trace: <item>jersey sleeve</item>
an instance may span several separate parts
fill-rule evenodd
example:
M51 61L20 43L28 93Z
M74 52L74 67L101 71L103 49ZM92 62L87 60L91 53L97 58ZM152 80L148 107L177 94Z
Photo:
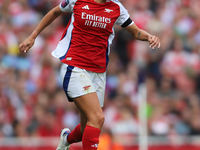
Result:
M120 25L118 26L122 26L128 19L129 21L130 16L128 12L120 2L118 2L118 4L120 8L120 15L116 21L115 24ZM129 24L133 24L134 22L133 21Z
M75 4L76 0L63 0L60 4L59 6L62 12L71 12L69 13L73 12L73 8Z

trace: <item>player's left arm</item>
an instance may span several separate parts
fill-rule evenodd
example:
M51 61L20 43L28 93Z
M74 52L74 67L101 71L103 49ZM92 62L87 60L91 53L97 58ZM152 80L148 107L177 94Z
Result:
M148 41L151 48L154 49L156 47L160 48L160 44L161 45L158 37L155 36L150 34L143 30L138 28L135 24L133 24L124 28L130 33L131 34L132 34L135 39L143 41Z

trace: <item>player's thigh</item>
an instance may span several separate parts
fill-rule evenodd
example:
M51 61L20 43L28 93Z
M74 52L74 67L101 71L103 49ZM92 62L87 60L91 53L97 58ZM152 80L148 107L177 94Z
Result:
M73 99L73 100L80 111L84 113L87 119L87 123L89 122L96 125L97 124L101 125L104 121L104 117L103 112L96 93L94 92L95 93L90 93Z

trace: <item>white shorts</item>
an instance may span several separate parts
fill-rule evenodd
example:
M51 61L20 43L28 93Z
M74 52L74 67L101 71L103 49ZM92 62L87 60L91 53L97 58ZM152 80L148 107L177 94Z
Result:
M105 87L106 83L106 72L102 73L97 73L89 71L76 67L71 66L66 64L62 64L60 71L61 76L63 84L63 88L66 94L69 101L72 102L74 101L72 99L77 97L91 93L96 92L97 95L101 106L102 108L104 104Z

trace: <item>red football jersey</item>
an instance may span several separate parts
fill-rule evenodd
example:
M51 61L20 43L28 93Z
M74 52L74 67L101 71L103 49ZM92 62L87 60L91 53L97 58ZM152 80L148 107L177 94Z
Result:
M78 67L86 70L95 72L102 73L106 71L108 60L108 56L110 52L110 46L114 37L114 32L113 28L114 24L121 25L125 23L129 19L129 15L127 11L118 0L110 0L103 4L98 3L93 0L64 0L60 5L61 11L66 12L71 12L72 16L70 21L64 33L62 38L57 47L52 53L53 56L60 59L62 62L72 66Z

